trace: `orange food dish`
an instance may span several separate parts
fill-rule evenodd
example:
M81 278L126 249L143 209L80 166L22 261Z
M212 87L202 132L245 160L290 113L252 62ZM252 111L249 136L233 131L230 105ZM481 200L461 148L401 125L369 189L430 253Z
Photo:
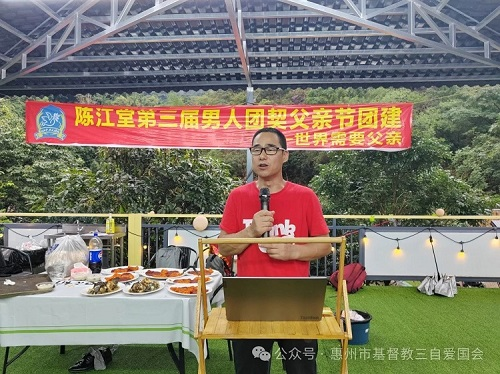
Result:
M199 282L200 277L196 276L198 277L190 278L176 279L172 281L175 283L180 283L184 284L189 283L195 283ZM209 277L205 277L205 281L208 282L212 279Z
M170 287L170 291L171 290L174 292L179 293L192 295L197 293L197 286L188 286L186 287Z
M161 271L147 270L145 273L145 275L152 277L162 278L177 277L181 276L182 273L180 271L174 270L161 269Z
M139 267L137 266L126 266L128 267L123 267L114 269L112 272L116 274L117 273L122 273L131 272L139 270Z
M133 280L135 278L134 274L128 272L122 273L116 273L116 272L110 276L105 278L106 281L109 281L113 279L118 279L119 282L125 282Z

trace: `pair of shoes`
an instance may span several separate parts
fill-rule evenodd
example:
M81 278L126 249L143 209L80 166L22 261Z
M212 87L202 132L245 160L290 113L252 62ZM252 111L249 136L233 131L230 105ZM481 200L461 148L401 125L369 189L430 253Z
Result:
M67 370L72 373L77 373L92 370L94 370L94 357L91 353L87 353L78 361L72 366Z
M91 352L86 354L78 361L72 366L67 370L72 373L77 373L87 371L94 370L95 366L94 362L96 353L100 353L104 362L104 367L112 361L112 351L108 348L102 347L97 350L91 349Z

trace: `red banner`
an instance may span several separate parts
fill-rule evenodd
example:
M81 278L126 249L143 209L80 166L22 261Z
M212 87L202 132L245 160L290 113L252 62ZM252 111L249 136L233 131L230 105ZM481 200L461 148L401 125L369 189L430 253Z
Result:
M39 102L27 101L26 106L26 138L28 143L89 146L128 147L192 148L207 149L242 149L250 147L253 134L259 129L266 127L274 127L286 134L289 150L371 150L394 151L411 148L412 103L341 105L281 105L158 107L135 107Z

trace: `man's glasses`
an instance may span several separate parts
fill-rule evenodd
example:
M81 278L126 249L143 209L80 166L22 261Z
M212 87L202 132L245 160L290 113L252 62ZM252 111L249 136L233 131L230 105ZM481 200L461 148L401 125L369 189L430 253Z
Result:
M265 151L266 155L276 155L278 151L285 151L286 149L274 146L260 147L262 146L254 146L249 148L250 152L253 156L257 156L261 155L262 151Z

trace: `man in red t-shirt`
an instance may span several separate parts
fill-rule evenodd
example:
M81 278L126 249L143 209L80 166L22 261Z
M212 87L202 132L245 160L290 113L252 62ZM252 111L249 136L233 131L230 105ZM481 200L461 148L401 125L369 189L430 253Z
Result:
M284 180L282 170L283 164L289 159L285 135L275 128L263 128L254 134L250 151L252 155L252 170L258 177L257 181L238 187L231 192L226 203L220 227L220 238L258 238L268 231L270 236L289 237L310 237L329 236L329 230L326 224L318 198L311 189ZM224 256L238 256L237 271L238 276L273 277L300 277L309 276L309 261L323 257L331 253L331 244L325 243L291 244L267 244L265 249L256 244L219 244L219 251ZM283 359L287 374L316 374L317 340L277 340L280 347L279 358ZM255 349L264 350L272 355L273 340L266 339L252 340L233 340L233 345L236 374L251 374L268 373L270 369L270 360L264 360L254 354ZM259 190L267 187L270 192L269 210L260 208Z

